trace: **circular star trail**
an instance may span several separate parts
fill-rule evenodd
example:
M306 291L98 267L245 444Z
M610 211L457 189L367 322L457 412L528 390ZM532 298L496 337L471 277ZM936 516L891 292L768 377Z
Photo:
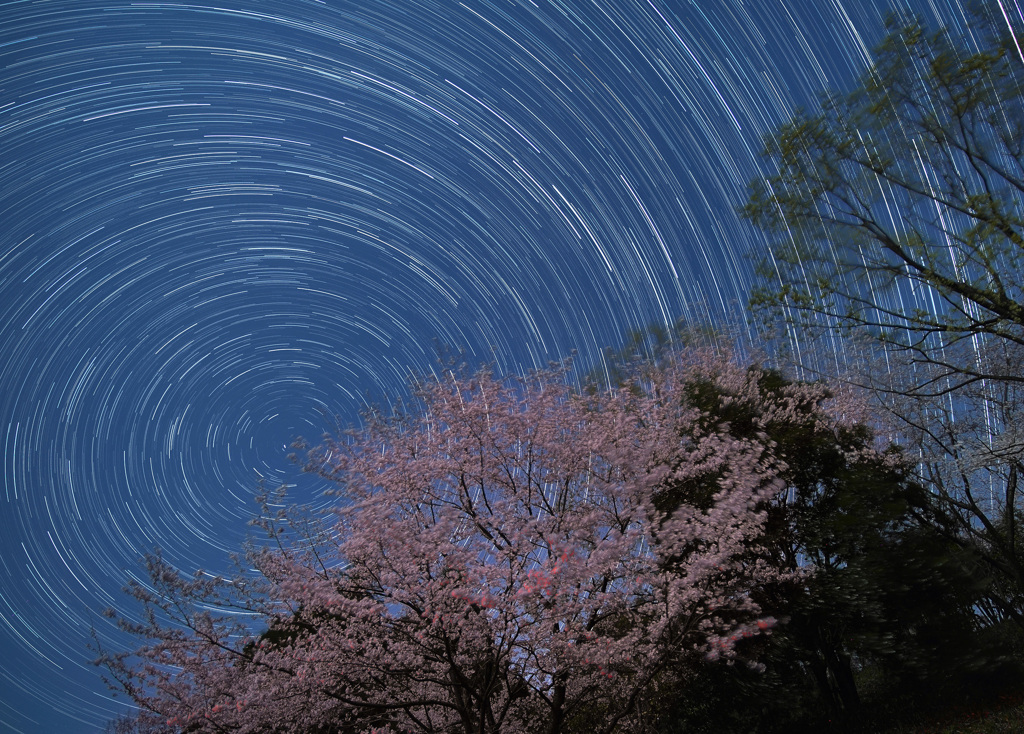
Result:
M90 629L115 649L125 643L98 612L125 603L119 590L154 545L184 568L227 569L227 554L240 548L260 485L295 484L297 498L318 503L320 485L286 458L297 435L315 439L371 402L401 395L410 374L431 369L440 347L518 373L572 353L587 366L628 329L683 317L702 322L733 314L746 300L757 237L734 213L759 165L760 138L827 87L846 84L865 68L893 3L862 0L796 3L785 0L651 0L283 1L204 3L43 0L0 3L0 668L0 732L97 731L125 705L111 699L89 659ZM959 2L923 1L906 6L932 21L964 28ZM1007 19L1024 24L1014 0L1003 0Z

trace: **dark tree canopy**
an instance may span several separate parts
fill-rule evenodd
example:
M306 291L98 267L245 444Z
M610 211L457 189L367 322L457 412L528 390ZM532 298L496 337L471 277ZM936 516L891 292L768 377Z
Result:
M766 436L785 467L779 475L786 487L770 502L764 536L749 551L785 571L814 567L814 573L789 582L764 584L754 598L782 622L771 637L748 642L742 653L765 666L753 674L746 666L721 667L692 657L664 674L648 695L658 714L654 732L773 732L818 731L839 725L867 731L894 716L890 706L903 712L915 701L945 700L951 695L977 695L977 670L983 670L995 680L1012 679L1012 664L980 634L975 609L987 599L985 573L944 533L936 495L914 479L912 468L895 446L882 453L871 450L877 439L867 424L856 421L839 430L826 429L818 419L820 404L840 397L819 385L819 391L792 402L782 421L764 410L802 387L778 370L750 367L755 380L747 392L725 390L712 379L693 379L685 389L687 402L701 409L704 428L740 437ZM658 326L630 333L622 350L607 353L605 370L592 376L597 381L629 371L639 358L658 364L673 353L669 345L713 336L676 323L671 332ZM654 499L667 512L678 502L709 496L714 477L667 484ZM836 392L850 387L832 382Z

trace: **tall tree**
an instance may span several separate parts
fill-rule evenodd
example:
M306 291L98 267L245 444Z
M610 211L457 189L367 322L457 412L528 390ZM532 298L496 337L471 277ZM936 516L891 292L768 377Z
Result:
M988 377L1023 381L1021 373L998 362L967 359L949 347L976 337L994 337L1017 347L1024 346L1024 284L1019 276L1024 248L1024 61L1017 40L981 14L973 36L956 38L944 31L931 33L919 23L890 22L890 33L875 53L875 62L852 93L827 95L818 114L801 112L766 139L765 155L778 167L776 174L754 181L743 214L775 236L755 304L781 309L804 324L868 328L887 343L910 351L915 359L945 368L939 374L953 376L953 386Z
M711 419L688 386L715 384L722 394L757 399L760 373L704 351L635 374L627 388L581 396L571 390L562 372L539 373L521 381L452 374L421 385L418 404L399 416L371 416L364 427L322 445L311 455L315 468L338 483L334 524L300 543L252 553L250 560L261 576L223 580L183 577L158 559L150 560L151 585L132 588L146 610L141 623L122 622L146 641L137 651L101 658L115 682L141 706L140 723L164 731L362 731L373 727L428 732L603 732L643 730L652 715L647 694L664 682L663 674L687 656L732 657L739 641L772 628L755 601L757 588L787 575L756 551L772 499L782 490L781 465L764 431L733 432L728 422ZM760 413L766 420L786 421L797 404L810 406L825 431L854 420L848 406L825 404L817 387L793 385L767 400ZM248 611L250 618L218 615L210 610L232 605Z
M981 567L993 575L992 602L999 614L1024 625L1024 546L1019 529L1022 501L1017 489L1024 466L1024 447L1016 427L1024 404L1024 280L1020 276L1024 247L1024 55L1002 14L982 9L969 37L929 31L917 22L890 21L889 34L875 52L875 62L852 92L827 94L818 113L801 112L767 139L765 154L778 168L775 174L753 182L744 214L774 237L753 304L797 327L800 338L821 329L871 334L886 351L858 378L876 388L896 422L892 426L920 463L920 479L943 500L949 535L976 553Z

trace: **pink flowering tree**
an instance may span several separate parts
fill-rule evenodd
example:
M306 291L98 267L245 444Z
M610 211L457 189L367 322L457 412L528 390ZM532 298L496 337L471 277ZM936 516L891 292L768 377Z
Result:
M757 388L762 371L701 351L637 373L618 390L582 396L571 388L566 371L554 370L515 380L452 374L420 384L415 408L391 417L368 417L365 426L325 442L310 453L311 467L336 482L333 516L291 523L302 535L288 539L288 516L262 521L278 544L249 552L247 562L259 572L229 580L183 576L155 557L149 560L150 583L131 592L145 605L142 620L120 622L147 642L130 653L101 656L110 678L139 705L138 729L149 731L316 732L381 731L448 732L603 732L640 730L646 723L645 702L663 674L688 656L733 658L738 640L768 631L775 622L755 605L751 592L781 575L760 544L767 508L784 490L783 467L763 431L734 432L693 401L692 385L714 383L722 401L765 400L761 421L814 420L822 431L836 424L818 387L794 385L768 399Z

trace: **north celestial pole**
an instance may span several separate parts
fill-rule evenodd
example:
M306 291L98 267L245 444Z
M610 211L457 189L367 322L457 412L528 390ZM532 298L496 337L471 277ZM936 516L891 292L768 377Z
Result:
M591 365L629 329L683 317L700 322L737 314L745 302L760 237L734 213L759 165L760 138L827 87L847 86L866 66L892 9L915 10L928 22L968 31L960 2L686 0L246 1L202 3L45 0L0 2L0 676L0 732L96 732L128 705L110 698L88 653L91 628L110 647L126 644L99 612L126 603L119 590L155 545L184 569L226 570L245 537L259 485L296 484L295 498L319 502L320 485L286 458L295 436L316 439L367 404L401 395L410 374L432 369L439 344L518 373L576 352L579 364ZM1017 0L995 0L1008 24L1024 29Z

